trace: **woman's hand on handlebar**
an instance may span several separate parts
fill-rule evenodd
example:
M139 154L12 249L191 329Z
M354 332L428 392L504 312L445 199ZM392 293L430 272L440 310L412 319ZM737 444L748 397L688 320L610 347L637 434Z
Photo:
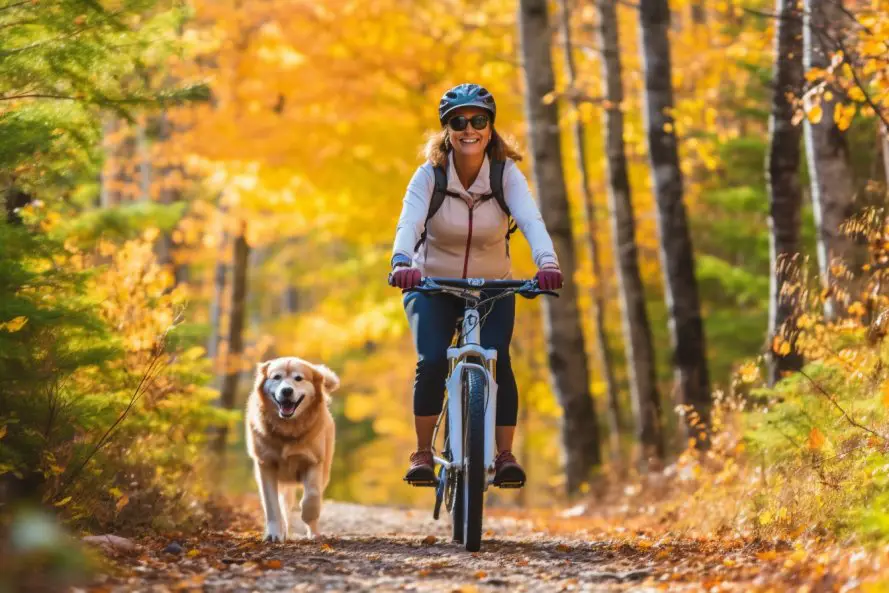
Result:
M561 271L557 268L544 268L539 270L535 276L540 289L549 291L559 289L563 286L563 277Z
M400 266L393 269L389 276L389 282L390 286L394 286L403 289L409 289L414 288L420 284L421 280L421 273L419 269L405 266Z

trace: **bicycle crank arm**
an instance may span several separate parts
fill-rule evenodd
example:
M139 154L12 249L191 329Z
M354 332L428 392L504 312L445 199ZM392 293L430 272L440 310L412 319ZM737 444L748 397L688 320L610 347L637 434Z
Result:
M445 459L435 456L433 458L435 463L438 465L444 466L445 469L459 469L463 466L461 462L450 462Z

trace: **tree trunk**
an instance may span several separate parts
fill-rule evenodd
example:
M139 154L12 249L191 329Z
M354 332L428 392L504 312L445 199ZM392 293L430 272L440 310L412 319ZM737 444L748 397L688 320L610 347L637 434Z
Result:
M275 319L272 315L268 314L267 307L272 304L268 299L264 299L264 295L263 290L253 294L251 298L252 302L248 301L249 317L249 325L254 328L260 328L264 319ZM254 270L255 278L257 285L263 285L263 280L261 273L266 262L269 256L269 245L251 249L249 263L249 269Z
M590 186L587 164L586 149L587 129L578 115L573 126L573 138L576 149L577 165L581 180L583 216L587 226L587 232L584 237L592 268L593 284L591 298L591 306L595 329L596 348L598 355L599 368L606 387L607 418L612 459L617 465L620 461L620 436L623 431L621 419L619 395L614 372L614 358L613 351L608 339L605 322L607 285L605 275L602 270L598 241L599 237L597 214ZM576 79L570 19L571 11L568 0L560 0L561 25L563 48L565 57L566 83L575 111L578 107L574 85Z
M704 0L693 0L691 4L691 11L692 23L696 25L702 25L707 23L706 15L706 8Z
M244 343L243 338L247 296L247 270L250 250L246 240L246 223L242 222L240 230L234 241L234 248L230 316L228 332L228 346L224 370L224 376L220 393L220 406L226 409L231 409L235 408L239 376L241 371L241 359ZM215 447L217 453L224 454L227 436L227 427L222 427L219 432Z
M549 26L546 0L520 0L520 34L525 70L527 116L530 126L530 143L533 160L534 179L544 220L553 240L566 281L558 303L552 304L544 300L545 329L549 361L555 393L563 409L562 437L566 460L566 485L569 493L574 493L590 477L592 469L601 462L597 419L590 392L584 337L582 333L575 286L572 281L575 270L575 256L562 163L557 102L544 103L544 97L555 88L551 53L551 32Z
M845 298L839 291L842 280L833 273L831 263L835 259L850 263L854 255L853 241L842 232L841 225L852 213L853 179L848 160L848 147L845 133L838 128L834 120L834 110L839 101L837 92L829 101L822 95L813 100L819 100L822 114L819 121L813 123L806 117L804 132L813 206L817 235L817 255L822 282L831 290L825 304L825 314L831 320L845 312ZM830 65L831 46L829 35L842 33L834 30L844 19L834 0L805 0L803 35L804 50L803 55L805 71L815 68L825 69ZM812 107L813 98L806 99L807 112Z
M106 114L103 123L103 144L105 151L105 159L101 176L102 182L100 190L100 208L106 208L113 207L137 198L141 190L139 185L134 182L134 172L137 159L137 139L128 123L113 114Z
M13 185L6 189L4 201L7 223L18 225L22 224L23 220L20 214L20 210L32 202L33 196Z
M228 234L223 225L214 272L214 287L209 314L210 333L208 337L207 354L208 358L215 361L214 365L217 375L222 375L222 366L221 361L217 360L221 338L221 331L222 313L228 267Z
M657 204L657 222L659 231L661 264L665 277L665 293L673 351L673 361L678 401L688 409L685 415L687 435L696 439L698 447L706 447L709 439L700 437L703 432L697 421L708 425L711 399L703 326L694 266L694 257L683 198L682 174L679 167L677 139L674 131L669 34L670 11L666 0L640 0L641 47L645 76L645 116L652 183Z
M606 100L603 123L608 181L608 198L612 224L612 248L615 258L625 347L636 436L642 448L644 459L664 458L664 447L660 398L657 390L655 359L650 326L646 308L645 292L639 269L634 217L623 132L623 96L618 23L616 11L616 0L597 0L603 93Z
M770 143L766 166L770 204L770 259L771 265L769 319L769 342L770 348L768 378L769 386L774 385L784 372L799 370L802 365L802 356L795 349L795 319L802 287L798 286L802 197L799 176L801 128L792 123L794 108L789 97L801 97L803 84L802 43L802 15L800 11L800 0L776 0L777 19L775 32L772 101L769 123ZM775 352L775 336L780 336L792 347L789 353Z
M162 164L158 169L158 201L162 204L172 204L183 200L182 184L185 177L185 170L179 156L170 149L169 144L176 130L167 112L162 112L157 120L157 141L163 152ZM176 285L189 281L189 266L176 263L174 256L177 247L173 240L173 233L164 231L159 238L156 248L159 261L164 265L170 266L173 270ZM145 166L151 171L151 161Z
M889 189L889 128L882 126L882 155L886 187Z
M141 118L136 124L136 149L138 157L139 167L139 201L144 201L146 202L151 200L151 188L153 181L153 171L151 159L151 148L148 140L145 119Z

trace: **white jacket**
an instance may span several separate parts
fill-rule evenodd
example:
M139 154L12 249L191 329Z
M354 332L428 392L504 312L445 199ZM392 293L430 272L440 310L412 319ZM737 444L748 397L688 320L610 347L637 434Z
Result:
M512 277L507 239L508 218L494 199L479 201L480 197L491 193L490 182L490 165L487 155L475 180L468 190L464 189L456 173L452 152L449 156L448 177L448 190L459 194L463 199L446 196L441 207L429 222L426 239L415 253L414 248L423 232L434 187L434 172L432 163L427 162L418 168L408 185L395 235L393 255L406 255L424 276L440 277L504 279ZM503 186L504 198L512 216L531 246L533 259L538 268L548 264L558 266L558 260L551 240L524 175L512 160L508 159L504 167Z

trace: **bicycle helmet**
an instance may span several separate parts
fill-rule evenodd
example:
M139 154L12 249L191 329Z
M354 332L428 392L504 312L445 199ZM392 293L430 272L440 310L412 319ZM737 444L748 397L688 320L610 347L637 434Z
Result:
M461 107L472 106L483 108L489 112L491 117L491 123L493 124L496 113L496 105L492 94L485 88L477 84L469 83L464 83L456 86L444 93L439 104L439 117L442 127L446 124L449 115L455 110Z

